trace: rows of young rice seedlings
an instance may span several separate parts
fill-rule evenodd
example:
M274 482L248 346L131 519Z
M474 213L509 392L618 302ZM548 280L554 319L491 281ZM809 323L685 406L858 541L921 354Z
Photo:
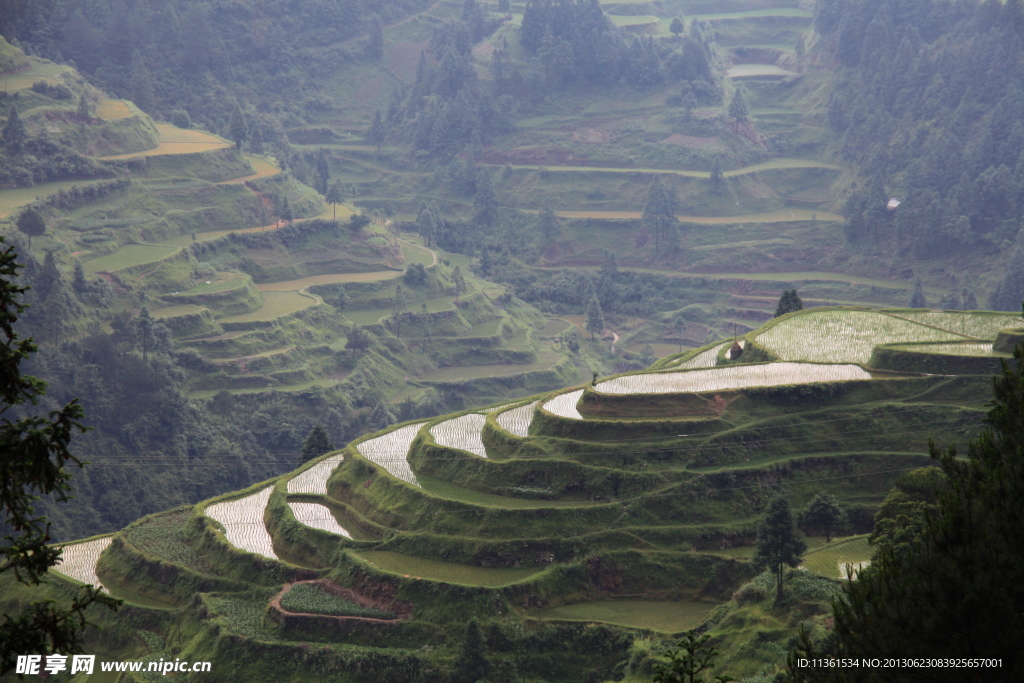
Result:
M218 522L224 527L227 540L237 548L272 559L278 559L273 549L272 539L265 526L264 515L273 487L269 486L244 498L214 504L206 507L206 516Z
M535 402L510 410L503 412L497 416L496 421L501 428L516 436L524 438L529 435L529 428L534 416L536 407L539 402Z
M307 526L325 531L348 538L352 538L349 532L338 524L330 509L325 505L316 503L300 502L287 502L297 521Z
M567 418L580 420L584 419L577 409L576 405L583 393L583 388L569 393L560 394L543 404L544 409L553 414Z
M109 592L101 583L96 573L96 568L100 555L112 542L111 536L90 541L63 546L61 557L54 569L55 571L80 582L97 586L105 592Z
M282 608L290 612L301 613L320 614L334 616L345 616L364 617L382 619L394 619L396 615L392 612L365 607L346 599L330 594L318 586L311 584L300 583L295 585L286 593L282 597L280 603Z
M126 540L140 550L163 560L184 566L199 573L217 575L218 571L198 552L182 539L182 533L192 514L191 507L159 514L129 528L125 534Z
M726 342L700 353L686 361L676 361L667 365L679 369L685 369L711 367L715 366L719 352L724 348L731 346L732 342Z
M649 373L617 377L597 384L596 391L611 394L646 394L720 391L724 390L809 383L872 379L871 375L861 367L852 364L832 365L787 362L779 362L760 365L740 365L666 373Z
M307 470L297 475L287 482L287 493L299 493L327 495L327 480L339 464L344 460L344 456L340 454L323 460Z
M934 328L873 311L826 310L817 312L813 311L781 320L757 337L757 342L779 355L782 360L804 360L839 363L863 363L868 361L875 345L899 342L953 341L966 339L962 335Z
M917 311L911 312L889 313L889 315L940 328L980 339L995 339L1001 329L1024 327L1024 318L1018 315L1008 314L982 314L966 312L942 311Z
M425 422L421 422L402 427L377 437L359 443L356 448L365 458L381 467L393 476L415 486L420 486L408 463L407 458L410 446Z
M994 351L992 343L988 342L971 342L967 343L932 344L910 345L898 347L902 350L948 355L983 357L994 357L1007 355Z
M430 433L438 444L467 451L480 457L487 458L486 450L481 437L481 433L486 420L485 414L470 413L440 423L430 428Z

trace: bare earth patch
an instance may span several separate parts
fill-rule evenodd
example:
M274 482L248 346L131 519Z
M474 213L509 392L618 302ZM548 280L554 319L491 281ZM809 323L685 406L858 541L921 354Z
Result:
M574 142L588 143L593 144L606 144L610 141L612 136L610 131L598 128L586 128L573 130L572 138Z

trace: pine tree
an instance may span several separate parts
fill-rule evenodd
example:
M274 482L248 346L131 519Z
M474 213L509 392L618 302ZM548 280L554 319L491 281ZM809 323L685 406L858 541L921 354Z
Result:
M600 302L595 294L591 298L587 306L585 329L592 334L592 340L596 338L596 335L601 333L605 327L605 321Z
M375 13L371 18L369 36L367 46L367 53L371 58L378 59L382 58L384 54L384 39L383 30L380 18Z
M554 241L558 236L560 228L558 219L555 213L549 208L543 208L538 215L538 228L543 238L545 244L549 244Z
M377 402L369 417L369 423L372 430L381 430L395 423L397 418L384 402Z
M757 529L757 546L752 562L756 569L770 568L776 574L777 592L777 601L783 598L783 570L786 565L793 567L799 566L801 557L808 547L796 528L788 502L783 496L776 496L769 503L763 520Z
M248 129L245 118L240 106L236 105L229 122L229 134L232 140L234 140L238 149L241 150L248 137Z
M647 200L642 215L642 220L649 230L653 232L655 237L655 253L660 252L661 239L667 235L676 222L675 211L675 197L673 192L663 184L661 178L657 178L651 185L648 192Z
M466 283L460 266L455 266L452 272L452 279L454 288L456 304L458 303L460 294L466 292Z
M674 647L668 649L666 653L669 659L667 664L658 662L653 665L652 683L694 683L704 680L701 673L714 667L719 652L707 642L711 639L710 634L697 635L696 631L692 629L684 634ZM728 676L719 675L714 678L719 683L726 683L736 680Z
M346 349L351 351L353 356L358 352L366 351L372 344L372 336L360 326L354 325L347 333L346 344Z
M87 123L91 121L93 117L93 110L92 103L84 92L79 98L77 110L77 115L80 121L84 123Z
M155 321L152 317L147 307L143 306L140 311L139 315L135 322L137 337L140 341L142 345L143 357L144 362L148 362L148 353L155 341L154 331Z
M820 492L815 495L801 515L801 522L803 526L816 530L824 530L826 537L826 542L830 542L833 530L838 526L842 518L842 511L835 497L825 492Z
M920 277L916 275L911 296L907 305L911 308L927 308L927 303L924 292L922 281Z
M721 195L725 193L726 185L724 174L722 170L720 161L716 156L710 174L710 182L712 194Z
M476 617L472 617L467 623L465 635L459 654L455 661L454 670L450 679L450 683L476 683L486 678L493 668L487 657L483 635Z
M33 405L45 393L45 384L33 377L21 374L20 364L37 350L30 340L19 340L13 327L24 309L20 299L27 289L16 284L20 268L13 247L5 247L0 235L0 360L0 413L11 417L0 424L0 501L3 511L2 523L7 531L0 548L0 573L12 571L18 582L32 586L41 584L49 569L58 563L62 550L50 545L49 522L35 513L34 504L39 496L48 496L59 502L65 501L72 490L67 466L84 464L68 450L73 433L86 430L80 423L85 414L76 400L50 413L50 417L30 416L15 420L10 408ZM79 590L68 606L62 606L51 601L38 601L19 612L8 611L0 628L0 677L13 671L18 653L81 653L83 630L89 626L85 610L94 603L115 609L121 602L105 595L98 587L87 586Z
M319 194L326 195L329 189L330 169L325 150L321 148L318 151L316 157L316 189Z
M791 312L803 310L803 305L802 300L799 296L796 289L785 290L781 296L776 309L774 317L779 317Z
M27 139L27 131L24 124L20 118L16 107L11 107L9 115L3 131L2 138L3 144L8 153L15 155L20 154Z
M303 444L302 451L302 457L304 462L312 460L325 454L335 449L328 436L325 429L321 424L316 424L309 432Z
M367 140L372 144L376 146L377 153L380 153L382 144L386 138L385 128L379 108L375 113L375 115L367 134Z
M728 111L729 116L733 118L738 122L742 122L747 120L749 115L749 108L746 95L745 90L742 86L737 86L734 94L729 106Z
M86 277L83 265L81 261L76 261L73 270L73 276L72 285L75 291L80 295L86 293L89 289L89 283Z
M334 308L343 316L346 309L347 310L350 304L350 298L344 288L340 288L338 293L331 302Z
M400 338L401 324L407 312L408 299L402 286L399 283L396 287L394 296L392 297L391 304L392 313L391 318L396 330L396 337Z
M685 28L683 21L678 17L674 17L671 22L669 29L676 39L684 32Z

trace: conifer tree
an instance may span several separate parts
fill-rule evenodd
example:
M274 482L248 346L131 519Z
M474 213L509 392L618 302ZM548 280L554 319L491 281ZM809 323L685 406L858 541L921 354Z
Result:
M724 194L726 187L725 179L720 160L716 156L710 173L711 194L720 195Z
M775 496L769 503L763 520L758 527L756 551L752 560L754 566L759 569L769 568L775 573L777 586L777 601L783 598L783 572L786 565L793 567L798 566L802 556L808 547L796 528L788 501L783 496Z
M591 298L588 304L585 327L587 331L591 333L593 339L605 329L605 321L600 302L595 294Z
M317 458L335 449L328 436L325 429L321 424L316 424L308 433L302 448L302 457L304 462Z
M241 109L237 104L229 120L229 134L232 140L234 140L238 149L241 150L248 137L248 129L246 123L244 114Z
M400 340L401 323L406 314L408 301L405 291L400 284L397 284L391 303L392 313L391 318L396 330L396 335Z
M467 623L465 635L459 654L455 661L454 670L450 679L451 683L476 683L486 678L493 668L486 655L484 639L477 618L473 617Z
M660 242L662 238L666 237L676 222L675 211L675 197L673 192L665 186L661 178L657 178L651 185L648 192L647 200L642 215L642 220L648 229L654 233L656 254L660 249Z
M551 209L546 207L539 212L538 217L538 228L544 240L545 244L549 244L555 240L559 233L559 222L557 216Z
M685 28L683 21L678 17L674 17L671 22L669 29L675 38L678 39L680 35L684 32Z
M785 290L781 296L776 309L774 317L779 317L791 312L803 310L803 303L796 289Z
M367 133L367 140L372 144L376 146L376 150L379 155L382 144L386 138L384 124L379 108L375 113L374 118Z
M466 282L460 266L455 266L452 273L452 278L455 296L455 301L459 302L460 293L464 293L466 290Z
M15 155L20 154L27 139L27 132L24 124L20 118L16 107L11 107L9 115L2 134L2 140L5 148L10 154Z
M924 292L922 280L921 280L920 276L916 276L911 296L907 305L911 308L927 308L927 303Z
M336 221L337 215L337 205L344 202L344 191L343 186L340 180L336 179L334 182L329 184L325 196L325 200L333 206L333 213L332 218Z
M738 86L736 89L728 109L728 114L738 122L746 121L749 115L749 108L746 95L745 90L742 86Z
M358 352L367 350L372 345L372 336L360 326L354 324L347 334L346 343L346 349L350 350L353 356Z
M62 551L51 545L47 518L37 515L34 505L40 496L48 496L59 502L67 500L72 488L66 466L85 464L70 452L69 445L74 433L86 430L81 424L84 412L76 400L50 413L49 417L32 416L15 419L9 409L33 404L44 394L45 384L34 377L22 374L19 366L37 350L31 339L19 340L14 330L15 323L25 309L20 299L27 289L16 284L19 268L13 247L5 247L0 235L0 413L10 417L0 424L0 505L3 511L2 523L7 531L0 546L0 573L11 571L18 582L29 585L39 585L50 568L57 564ZM79 589L68 606L49 601L37 601L18 612L8 611L0 628L0 677L14 670L17 654L81 653L83 631L90 625L85 610L94 603L115 609L121 602L105 595L97 586Z

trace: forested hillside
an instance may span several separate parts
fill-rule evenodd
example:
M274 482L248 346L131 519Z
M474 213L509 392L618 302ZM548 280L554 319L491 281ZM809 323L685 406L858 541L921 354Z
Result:
M863 250L892 251L916 260L943 261L968 252L1000 264L1005 272L991 296L991 307L1015 312L1024 293L1024 235L1021 231L1020 212L1024 204L1024 124L1019 117L1024 103L1024 6L1019 2L887 2L820 0L815 7L816 50L838 62L838 78L828 105L828 125L836 133L839 152L857 168L863 179L844 206L849 240ZM898 196L902 201L897 211L886 210L887 199Z

